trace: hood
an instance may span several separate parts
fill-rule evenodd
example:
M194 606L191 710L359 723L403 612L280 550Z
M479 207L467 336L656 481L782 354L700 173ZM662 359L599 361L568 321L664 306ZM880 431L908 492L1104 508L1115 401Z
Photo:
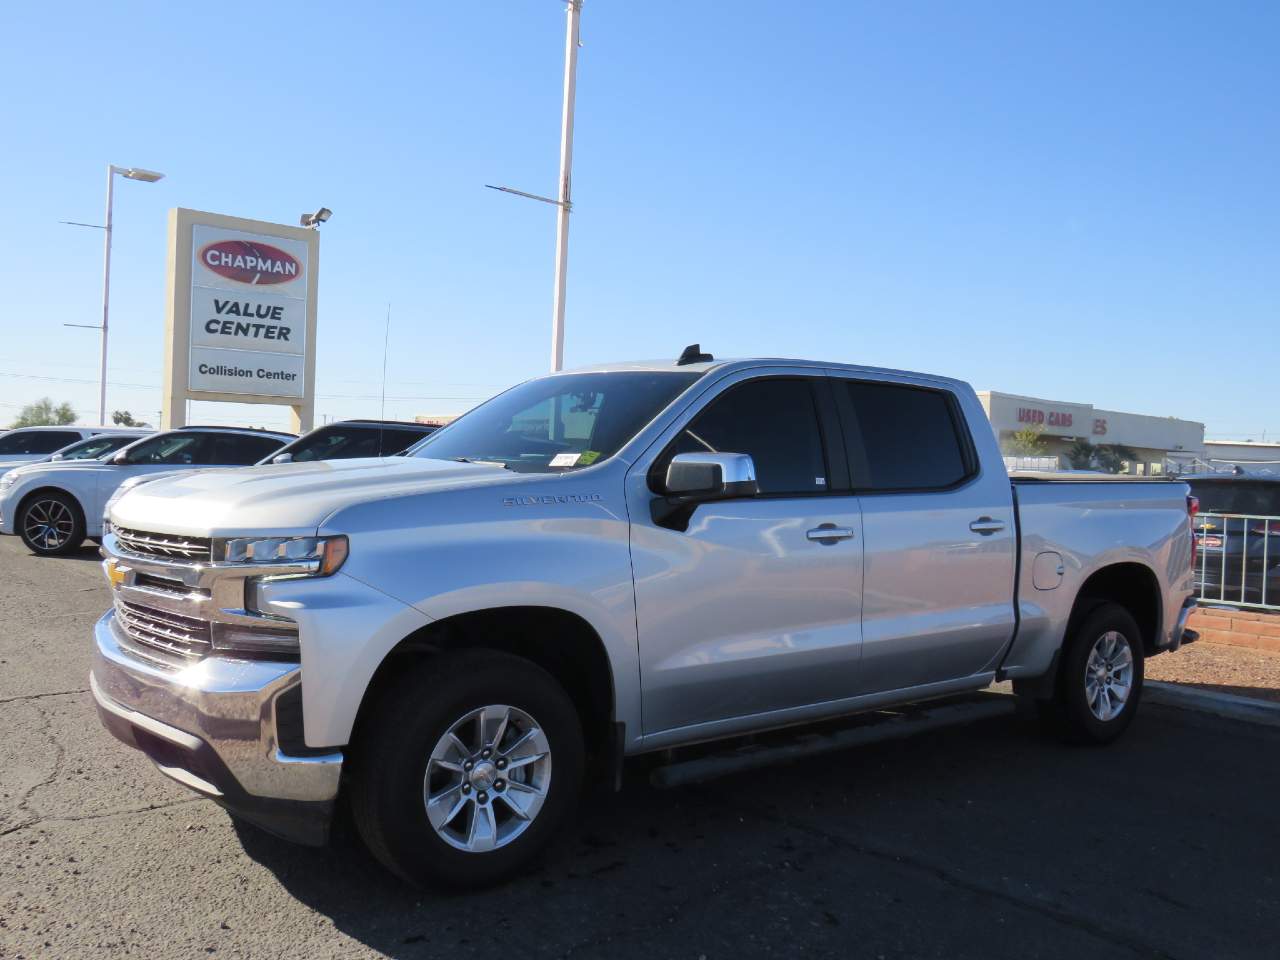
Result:
M498 466L414 458L393 457L325 461L236 468L217 468L186 472L140 485L124 494L112 508L112 523L127 528L193 536L215 536L261 533L296 533L315 530L326 517L345 506L385 498L470 486L506 483L518 476Z
M37 462L0 463L0 472L11 470L23 477L66 470L78 470L109 469L110 465L96 459L52 461Z

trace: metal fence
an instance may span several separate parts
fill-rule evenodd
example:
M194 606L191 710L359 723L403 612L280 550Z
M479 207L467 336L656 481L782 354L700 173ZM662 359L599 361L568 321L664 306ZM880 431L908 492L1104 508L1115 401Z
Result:
M1253 609L1280 610L1280 517L1221 513L1201 513L1195 518L1194 528L1197 544L1196 571L1196 590L1199 600Z

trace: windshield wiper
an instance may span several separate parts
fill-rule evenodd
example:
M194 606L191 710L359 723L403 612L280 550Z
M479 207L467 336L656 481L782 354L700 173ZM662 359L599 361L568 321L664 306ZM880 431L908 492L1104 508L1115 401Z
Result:
M510 466L506 462L470 458L461 456L448 458L453 462L498 466L504 469L511 470Z

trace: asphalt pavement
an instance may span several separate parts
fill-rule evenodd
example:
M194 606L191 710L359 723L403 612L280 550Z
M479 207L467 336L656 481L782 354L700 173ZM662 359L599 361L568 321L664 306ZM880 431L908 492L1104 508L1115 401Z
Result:
M14 537L0 545L0 958L377 957L634 958L824 957L1274 958L1280 951L1280 730L1147 703L1124 740L1108 749L1070 748L1045 739L1025 720L1008 717L665 792L649 787L642 764L631 765L624 793L589 792L572 827L533 873L497 889L458 897L410 891L379 870L342 825L331 848L297 848L233 821L223 810L173 784L100 728L87 689L91 626L109 602L94 550L60 561L31 558Z

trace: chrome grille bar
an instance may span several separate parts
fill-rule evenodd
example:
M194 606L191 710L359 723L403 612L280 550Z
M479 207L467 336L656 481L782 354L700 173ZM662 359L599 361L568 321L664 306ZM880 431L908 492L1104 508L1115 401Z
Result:
M116 527L112 531L115 535L118 545L126 552L140 556L172 559L212 561L212 540L208 538L163 534Z
M182 616L168 611L120 600L116 604L121 626L126 636L136 644L147 648L148 658L154 661L158 658L167 666L182 666L202 659L212 651L211 625L208 621Z

